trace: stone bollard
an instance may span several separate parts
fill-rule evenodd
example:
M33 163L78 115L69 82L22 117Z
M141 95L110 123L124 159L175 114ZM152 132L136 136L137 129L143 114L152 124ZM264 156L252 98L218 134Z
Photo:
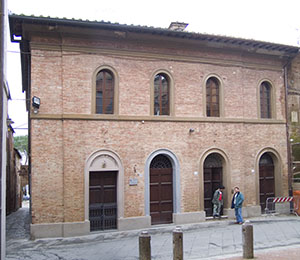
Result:
M243 258L246 259L250 259L254 258L253 247L253 225L251 225L249 221L246 221L242 226L242 233L243 251Z
M142 232L139 237L139 259L142 260L150 260L151 258L151 247L150 243L151 237L147 231L142 231Z
M183 260L183 233L180 227L177 227L173 232L173 260Z

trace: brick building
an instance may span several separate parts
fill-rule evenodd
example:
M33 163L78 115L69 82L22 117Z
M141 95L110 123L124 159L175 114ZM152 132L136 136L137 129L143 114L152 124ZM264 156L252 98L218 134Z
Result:
M18 150L14 148L14 140L13 133L14 135L14 130L10 124L8 126L8 130L6 138L6 160L7 158L6 167L6 215L8 215L22 207L22 196L20 182L20 175L19 175L21 167L21 155Z
M94 230L113 229L123 230L145 228L157 224L174 223L178 224L199 222L211 215L211 193L221 184L226 187L224 194L224 215L233 216L230 208L233 186L239 186L245 195L244 216L258 216L264 208L265 199L271 196L288 195L288 151L286 117L286 66L297 54L298 48L290 46L248 40L186 32L179 28L163 29L87 21L10 15L11 40L20 42L23 78L23 87L29 101L27 107L30 112L30 161L32 237L84 235ZM41 99L33 108L30 102L34 96Z

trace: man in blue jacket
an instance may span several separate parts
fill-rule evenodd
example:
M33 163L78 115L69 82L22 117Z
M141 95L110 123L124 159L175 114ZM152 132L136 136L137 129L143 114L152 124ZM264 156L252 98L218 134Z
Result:
M243 224L242 210L242 206L244 199L244 197L242 193L240 192L239 187L236 186L234 189L234 195L233 195L231 208L233 209L234 207L235 211L236 221L237 221L236 224Z

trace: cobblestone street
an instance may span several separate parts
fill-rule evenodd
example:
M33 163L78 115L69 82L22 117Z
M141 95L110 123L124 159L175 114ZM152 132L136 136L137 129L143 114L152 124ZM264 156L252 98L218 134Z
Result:
M12 241L22 239L27 239L27 241L30 237L29 222L30 224L29 209L29 201L25 201L24 203L23 201L23 207L18 210L17 212L13 212L12 214L7 217L6 230L6 237L7 241Z

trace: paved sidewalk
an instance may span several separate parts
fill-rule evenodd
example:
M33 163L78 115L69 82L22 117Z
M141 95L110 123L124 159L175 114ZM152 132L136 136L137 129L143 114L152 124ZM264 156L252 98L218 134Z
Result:
M274 248L265 249L261 250L256 250L254 254L254 258L260 260L271 260L269 259L276 260L283 260L281 259L288 260L299 260L300 258L300 245L296 245L298 246L289 246ZM245 259L241 256L228 255L226 256L219 256L211 258L207 258L207 259L212 260L240 260ZM206 260L202 258L201 260Z
M65 260L129 260L138 259L138 236L142 230L119 232L100 232L85 236L70 238L41 239L33 241L29 240L28 228L24 228L24 224L20 223L26 221L26 209L22 209L8 216L7 221L7 259L56 260L56 259ZM184 259L196 260L197 259L242 259L242 226L234 224L229 220L214 220L202 223L182 226L183 231L184 251ZM299 259L300 251L300 218L292 215L288 216L273 216L256 218L250 219L254 229L254 241L255 255L256 259ZM151 237L151 247L152 259L172 260L172 231L176 227L173 225L166 226L158 226L149 230ZM18 225L11 225L16 221L20 221Z

